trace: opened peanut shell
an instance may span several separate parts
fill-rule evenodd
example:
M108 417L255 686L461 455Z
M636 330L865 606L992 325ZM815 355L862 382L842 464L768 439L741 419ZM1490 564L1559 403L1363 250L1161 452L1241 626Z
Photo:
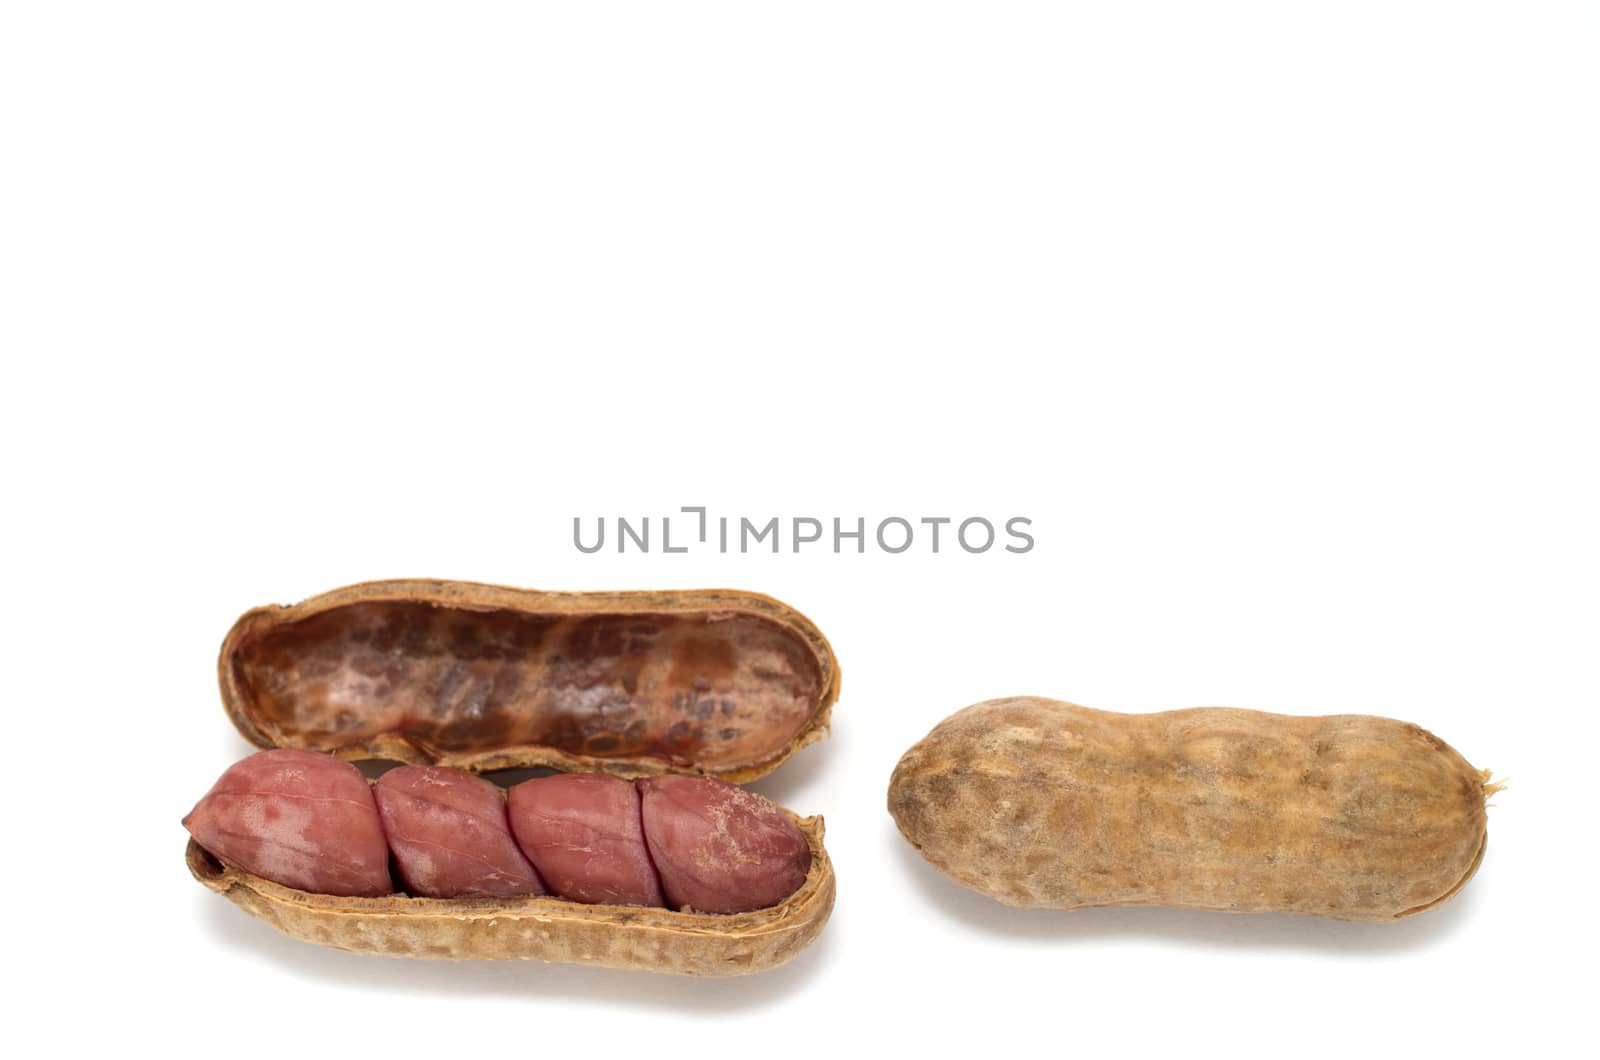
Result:
M701 914L633 906L586 905L550 897L428 899L401 895L373 898L352 898L315 894L276 884L219 862L191 839L186 854L189 870L201 883L293 938L359 953L437 959L529 959L701 976L723 976L760 972L786 963L814 940L827 921L835 896L835 875L823 845L822 818L794 818L811 847L811 867L801 887L777 906L734 915Z
M477 771L545 766L568 772L602 771L625 779L687 773L737 783L765 775L826 732L840 673L828 641L805 616L769 596L734 590L635 592L545 592L435 579L354 584L290 606L259 607L241 616L224 641L218 665L224 708L240 732L258 747L303 749L351 760L380 759ZM444 959L523 958L697 975L727 975L766 970L791 959L820 933L834 902L835 882L820 819L779 810L799 827L811 859L798 888L768 908L726 914L577 902L544 896L433 898L405 895L339 897L277 884L217 858L191 839L186 862L196 879L290 936L355 952Z

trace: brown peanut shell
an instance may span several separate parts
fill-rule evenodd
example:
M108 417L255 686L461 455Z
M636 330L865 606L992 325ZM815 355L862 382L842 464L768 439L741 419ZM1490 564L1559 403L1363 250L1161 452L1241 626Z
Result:
M396 580L351 585L292 605L257 608L240 617L225 640L217 664L225 710L244 737L259 747L294 747L329 752L350 760L387 759L479 771L515 767L550 767L566 771L601 770L628 778L672 772L707 774L738 783L764 775L823 734L839 690L839 667L822 632L796 610L765 595L735 590L632 592L550 592L441 580Z
M220 863L191 839L185 855L190 871L201 883L293 938L359 953L434 959L530 959L699 976L727 976L763 971L784 964L812 942L828 918L835 896L835 876L823 845L824 826L821 817L795 818L813 851L811 868L801 888L776 907L732 915L709 915L643 907L588 905L547 897L463 899L427 899L400 895L377 898L345 898L314 894L279 885Z
M825 733L839 689L839 667L825 636L799 612L768 596L736 590L633 592L548 592L442 580L395 580L350 585L298 603L253 609L238 620L223 643L218 666L224 709L243 736L259 747L290 747L326 752L350 760L385 759L476 771L523 767L602 772L628 778L674 773L705 774L736 783L763 776ZM785 810L806 837L813 859L801 888L774 907L730 915L577 903L551 897L439 899L409 897L349 898L301 892L221 863L191 839L186 862L197 880L292 937L355 952L441 959L534 959L693 975L733 975L766 970L787 962L819 934L834 904L835 880L819 817L799 818Z
M1110 713L1048 699L1019 697L982 702L948 717L902 757L890 782L888 806L902 833L928 861L952 880L1014 906L1058 908L1148 904L1236 912L1282 911L1358 921L1391 921L1430 909L1452 897L1478 869L1486 843L1486 798L1499 788L1440 739L1414 725L1370 715L1299 717L1228 708L1200 708L1142 715Z

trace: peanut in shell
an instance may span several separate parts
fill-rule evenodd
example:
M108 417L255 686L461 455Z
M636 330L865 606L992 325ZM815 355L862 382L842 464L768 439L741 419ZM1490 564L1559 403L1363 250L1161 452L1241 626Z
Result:
M786 963L814 941L828 919L835 898L835 876L823 846L824 827L821 817L793 818L811 846L811 868L802 886L778 906L735 915L702 914L622 905L585 905L551 897L432 899L400 895L374 898L344 898L311 893L279 885L218 861L191 839L186 852L187 867L198 881L293 938L357 953L435 959L522 959L589 964L625 969L698 976L728 976L765 971Z
M1200 708L1142 715L1110 713L1050 699L1018 697L982 702L948 717L901 757L891 779L887 805L901 832L932 865L951 879L1012 906L1066 909L1118 905L1156 905L1235 912L1289 912L1356 921L1392 921L1433 908L1455 895L1479 867L1486 844L1486 799L1500 787L1441 740L1415 725L1367 715L1299 717L1228 708Z
M823 634L799 612L765 595L734 590L635 592L546 592L436 579L355 584L293 605L256 608L240 618L224 641L218 665L224 708L243 736L257 746L302 748L350 760L383 759L480 771L517 767L606 772L624 778L681 774L709 776L736 783L765 775L824 733L839 689L839 667ZM823 821L785 811L810 847L810 866L797 890L772 907L732 915L577 903L551 897L464 898L338 897L282 886L220 861L191 840L185 860L196 880L295 938L361 953L448 959L538 959L692 975L727 975L768 970L790 960L819 934L834 904L835 876L823 845Z

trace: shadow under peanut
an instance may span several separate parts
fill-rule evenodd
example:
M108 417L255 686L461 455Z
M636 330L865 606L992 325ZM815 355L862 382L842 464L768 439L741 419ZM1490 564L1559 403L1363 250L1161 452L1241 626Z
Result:
M1363 957L1421 949L1447 937L1472 915L1474 899L1470 883L1455 897L1438 908L1392 923L1348 922L1294 914L1239 914L1158 907L1109 907L1072 910L1016 909L951 881L936 870L888 822L885 839L896 846L901 867L923 897L943 915L980 934L1035 944L1069 946L1075 942L1114 940L1157 940L1194 948L1238 950L1297 950L1336 956Z
M220 944L244 959L258 959L297 979L331 987L354 986L400 995L473 998L501 998L523 1002L540 997L561 1003L710 1014L756 1010L797 994L820 975L828 960L829 932L825 929L814 943L787 963L770 971L734 977L693 977L528 960L424 960L351 953L294 939L253 918L216 894L196 893L197 917Z

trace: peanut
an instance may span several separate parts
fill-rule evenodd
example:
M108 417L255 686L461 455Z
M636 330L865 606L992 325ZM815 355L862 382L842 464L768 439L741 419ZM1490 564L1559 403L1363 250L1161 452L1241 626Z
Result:
M511 825L518 842L557 896L582 903L664 906L662 890L648 853L641 819L638 793L632 783L604 774L557 775L530 780L513 787L508 794Z
M664 776L637 781L642 797L642 822L649 849L670 906L712 913L733 913L775 905L801 885L810 869L811 855L803 834L772 803L739 787L707 778Z
M548 767L575 774L596 770L627 780L681 772L707 785L762 777L826 732L841 677L828 641L801 613L767 596L734 590L643 592L548 592L439 580L400 580L349 585L291 606L258 607L241 616L225 639L217 664L224 708L244 738L262 748L297 748L320 761L386 759L421 767L452 767L424 774L389 773L372 787L377 840L392 840L395 871L409 893L396 893L386 871L345 896L324 891L328 864L292 874L248 857L262 837L237 842L197 828L221 806L197 807L185 860L196 880L292 937L358 952L441 958L531 958L696 975L729 975L765 970L789 960L818 936L832 909L836 881L823 845L823 821L769 808L789 829L789 848L766 870L736 865L721 895L663 882L654 865L638 787L568 777L616 802L616 815L595 825L592 859L518 845L513 811L501 835L488 791L462 774L515 767ZM594 821L600 806L579 800L563 827ZM746 837L725 849L743 858L768 842ZM532 795L493 793L506 809ZM384 864L369 827L368 856ZM446 781L430 796L419 777Z
M1061 908L1115 905L1161 905L1225 911L1287 911L1349 920L1390 921L1433 908L1454 895L1478 868L1486 842L1486 798L1499 788L1441 740L1412 724L1371 716L1294 717L1226 708L1204 708L1143 715L1108 713L1048 699L1022 697L981 702L944 720L900 759L889 786L889 809L903 834L931 864L953 880L1013 906Z
M408 894L435 898L503 897L546 894L539 875L513 839L508 823L505 797L494 783L458 770L427 766L400 766L381 775L373 787L385 835Z
M511 790L509 802L490 781L444 767L398 767L369 787L354 766L312 752L281 749L257 753L231 768L184 822L196 840L220 860L282 885L319 894L377 896L392 892L381 844L386 838L411 896L433 898L509 897L546 894L540 875L562 899L593 904L664 906L702 914L736 914L779 904L802 886L812 863L809 844L797 825L772 803L735 785L705 777L661 777L632 783L602 774L563 775L530 780Z
M324 755L293 749L278 749L255 754L230 767L182 822L196 840L218 857L255 874L301 890L337 896L378 896L393 891L388 869L388 849L375 803L367 782L355 767Z

